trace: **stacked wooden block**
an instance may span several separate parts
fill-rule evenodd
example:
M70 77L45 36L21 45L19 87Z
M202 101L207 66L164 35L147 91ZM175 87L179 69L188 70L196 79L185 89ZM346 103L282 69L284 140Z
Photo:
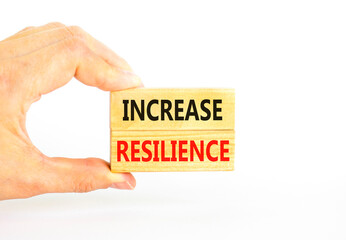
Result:
M234 164L234 89L148 89L142 88L120 91L111 93L111 171L116 172L157 171L198 171L233 170Z

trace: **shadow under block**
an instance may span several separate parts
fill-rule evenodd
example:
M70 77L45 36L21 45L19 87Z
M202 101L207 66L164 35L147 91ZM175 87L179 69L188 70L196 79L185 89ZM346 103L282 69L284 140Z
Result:
M111 172L148 172L171 171L229 171L234 169L234 89L150 89L142 88L120 91L111 93Z

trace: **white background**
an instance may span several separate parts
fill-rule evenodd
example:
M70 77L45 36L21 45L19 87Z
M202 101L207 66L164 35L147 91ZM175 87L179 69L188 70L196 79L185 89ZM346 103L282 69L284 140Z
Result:
M85 194L50 194L23 200L0 201L0 239L346 239L346 117L345 113L346 47L346 7L343 1L273 1L80 1L10 1L0 3L0 38L5 38L27 26L57 21L70 25L79 25L125 58L148 87L223 87L236 89L236 155L234 172L190 173L136 173L137 187L134 191L103 190ZM68 85L44 97L29 110L27 126L32 140L41 151L50 156L83 157L99 157L109 160L109 94L72 80Z

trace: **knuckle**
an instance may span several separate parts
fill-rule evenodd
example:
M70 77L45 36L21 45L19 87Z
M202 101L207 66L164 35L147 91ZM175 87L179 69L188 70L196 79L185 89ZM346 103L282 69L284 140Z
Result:
M94 180L89 177L85 177L85 178L80 179L76 181L74 189L74 192L85 193L83 192L88 192L92 191L96 189L96 186Z
M46 25L49 27L64 27L65 25L59 22L51 22Z
M68 30L72 37L80 38L82 40L86 40L86 33L81 27L77 26L69 26L65 28Z
M32 26L28 26L23 29L20 31L22 32L35 28Z
M95 190L97 185L96 186L96 181L93 175L93 173L92 169L93 169L95 165L95 161L92 160L94 159L84 159L83 161L83 165L84 171L83 169L84 174L76 179L76 181L74 185L75 187L74 191L77 192L83 193L84 192L89 192Z
M86 45L84 41L77 37L72 37L65 40L66 46L70 52L77 54L79 56L85 54L87 51L88 50Z
M84 53L87 52L88 47L87 42L87 36L85 32L80 27L76 26L69 26L65 27L66 30L68 35L70 36L67 40L68 44L70 49L74 50L80 53Z
M69 50L70 50L74 52L79 56L87 56L87 54L91 52L90 51L88 43L88 35L81 27L77 26L64 26L66 33L69 37L68 36L66 40Z

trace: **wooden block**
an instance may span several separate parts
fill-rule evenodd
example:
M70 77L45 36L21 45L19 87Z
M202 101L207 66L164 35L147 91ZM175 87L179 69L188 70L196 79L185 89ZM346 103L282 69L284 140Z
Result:
M111 172L168 171L202 171L233 170L234 162L234 89L148 89L142 88L115 92L111 92Z
M228 171L233 170L234 150L234 130L220 130L214 131L204 130L202 131L111 131L111 170L114 172L166 171L214 171L219 170Z
M186 130L217 129L230 130L234 129L234 89L148 89L143 88L114 92L111 93L111 130ZM171 116L171 120L166 112L162 113L162 108L168 108L171 104L171 110L167 111ZM143 114L143 120L141 120L139 115L136 110L136 105ZM148 116L148 111L153 117L157 120L150 120L150 116ZM151 100L152 102L148 109L148 105ZM177 111L177 109L182 109L182 112ZM208 111L211 113L208 119Z

